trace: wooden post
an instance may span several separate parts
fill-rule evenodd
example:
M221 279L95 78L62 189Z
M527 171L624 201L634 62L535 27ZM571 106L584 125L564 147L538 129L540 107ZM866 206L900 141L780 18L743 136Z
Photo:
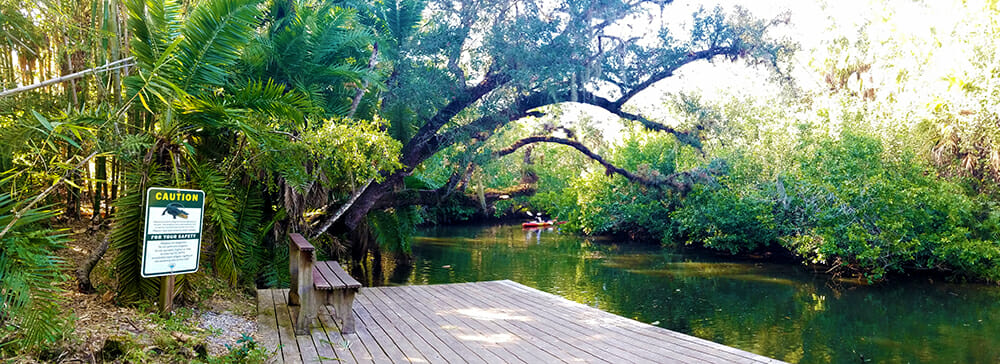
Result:
M289 266L291 279L288 300L288 306L299 306L299 311L294 323L294 328L296 335L308 335L310 326L317 316L318 307L316 294L313 285L313 266L315 262L314 247L298 233L290 233L289 238Z
M318 308L316 300L317 300L313 286L313 267L314 261L313 256L314 252L300 252L298 259L298 270L297 291L300 302L300 308L298 316L294 326L296 335L308 335L310 330L310 325L316 320Z
M289 254L290 288L288 296L288 305L295 306L300 305L299 288L299 257L302 253L292 239L289 239Z
M165 316L172 311L173 300L175 287L175 276L173 275L161 276L160 298L159 303L160 314Z

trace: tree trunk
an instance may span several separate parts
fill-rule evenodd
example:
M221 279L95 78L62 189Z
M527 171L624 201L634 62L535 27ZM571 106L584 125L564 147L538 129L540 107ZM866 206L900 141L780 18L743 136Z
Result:
M106 206L106 216L111 217L114 213L114 206L113 202L117 200L119 188L120 170L121 161L117 158L113 158L111 162L111 181L109 193L109 202Z
M71 185L65 185L66 197L66 203L65 216L71 220L78 220L80 216L80 189ZM77 171L70 171L69 179L76 183L79 179ZM66 156L68 160L72 158L74 152L68 146L66 149Z
M98 262L102 259L109 247L111 234L107 234L102 242L80 266L76 272L78 284L78 289L81 293L90 294L96 292L90 279L90 275L92 271L96 266Z
M101 207L105 191L107 184L105 180L107 179L107 157L101 156L95 158L95 180L94 187L92 191L93 195L93 213L92 220L94 224L98 224L102 221L101 212L102 211Z
M397 172L389 176L381 183L374 183L362 193L351 207L345 214L344 219L344 223L351 232L355 232L374 205L387 194L393 192L393 186L399 183L402 183L403 177L402 173Z

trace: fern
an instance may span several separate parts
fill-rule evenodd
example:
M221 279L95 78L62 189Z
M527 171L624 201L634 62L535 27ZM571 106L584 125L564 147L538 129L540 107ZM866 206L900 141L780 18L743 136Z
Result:
M68 278L62 273L66 263L52 253L62 247L66 240L65 236L43 226L45 221L55 216L56 212L33 209L26 212L0 240L0 316L0 358L6 352L17 352L36 349L43 345L60 339L67 326L67 321L61 311L61 306L64 300L59 284ZM1 194L0 199L0 211L11 211L19 205L7 194ZM0 214L0 225L5 226L14 218L10 213Z

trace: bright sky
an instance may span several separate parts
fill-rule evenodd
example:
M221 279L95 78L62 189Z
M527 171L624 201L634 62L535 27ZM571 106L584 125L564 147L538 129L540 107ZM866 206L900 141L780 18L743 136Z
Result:
M895 64L872 69L868 85L895 85L898 69L922 69L923 73L915 76L931 82L944 82L945 77L958 73L969 65L967 51L950 45L946 38L962 21L962 3L957 0L929 0L925 3L911 0L891 0L886 2L873 0L782 0L760 1L738 0L678 0L668 7L663 19L644 19L646 25L651 23L650 31L664 21L671 29L684 28L690 24L692 14L701 6L710 9L717 5L729 10L735 6L744 7L760 18L773 18L784 12L790 12L791 25L776 28L778 35L785 36L798 43L801 48L794 57L792 74L800 88L807 90L818 90L826 87L822 73L816 70L824 65L809 63L831 58L825 43L842 36L853 42L857 39L859 26L871 22L866 30L873 52L881 51L879 45L890 40L901 47L903 52L914 52L910 58L905 55ZM698 93L707 98L732 96L769 97L779 92L778 87L767 82L768 71L751 69L743 64L719 61L714 63L700 62L688 65L680 69L675 76L661 82L635 99L631 104L647 115L662 115L664 95L677 92ZM600 121L609 137L615 138L620 132L620 124L609 115L608 122ZM943 39L936 48L926 46L927 39ZM980 1L965 1L965 6L975 8ZM643 32L642 26L635 26L630 32ZM589 111L588 114L599 120L604 117ZM913 100L915 105L927 100Z

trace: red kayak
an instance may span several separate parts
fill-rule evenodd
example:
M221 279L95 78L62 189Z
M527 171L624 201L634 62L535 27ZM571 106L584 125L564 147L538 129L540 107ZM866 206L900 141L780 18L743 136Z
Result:
M545 227L554 225L558 225L567 223L569 221L559 221L549 220L551 221L535 222L528 222L522 223L522 228Z

